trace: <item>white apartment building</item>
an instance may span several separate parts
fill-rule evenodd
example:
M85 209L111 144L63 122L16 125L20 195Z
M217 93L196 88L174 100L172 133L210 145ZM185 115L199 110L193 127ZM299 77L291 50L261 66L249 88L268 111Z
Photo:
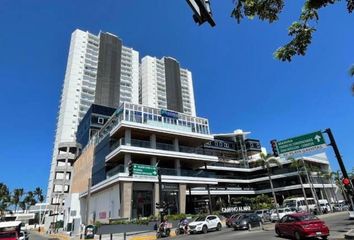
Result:
M52 158L47 193L47 203L55 205L62 205L65 197L70 190L70 185L72 166L80 147L75 144L77 127L79 123L86 113L92 103L95 103L112 107L118 107L122 101L138 104L139 98L139 53L133 49L123 46L121 40L113 34L101 32L97 35L77 29L72 34L65 76L60 103Z
M192 74L189 70L181 68L176 60L170 57L164 57L158 60L156 57L146 56L141 60L140 71L140 104L151 107L173 110L178 112L182 112L196 117L196 111L192 78Z

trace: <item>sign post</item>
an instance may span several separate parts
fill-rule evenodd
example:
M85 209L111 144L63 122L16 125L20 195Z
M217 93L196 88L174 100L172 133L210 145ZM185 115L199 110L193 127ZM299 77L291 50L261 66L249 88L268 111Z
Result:
M157 175L157 168L154 166L138 164L133 164L132 174L134 175L147 176L151 176L156 177Z
M297 154L302 154L308 152L319 150L327 147L323 136L321 131L317 131L311 133L291 138L279 141L276 142L276 145L278 152L280 156L286 157Z

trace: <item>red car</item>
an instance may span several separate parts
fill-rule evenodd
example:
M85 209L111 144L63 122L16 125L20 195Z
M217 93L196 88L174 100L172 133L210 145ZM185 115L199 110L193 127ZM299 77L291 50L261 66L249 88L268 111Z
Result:
M233 224L236 220L239 215L240 214L235 214L231 215L228 219L227 217L226 222L227 227L230 227L228 228L232 227Z
M275 226L275 231L278 236L283 236L290 237L297 240L314 237L320 237L323 239L327 239L329 235L329 229L324 222L320 220L315 216L311 214L305 213L295 213L293 214L285 215Z

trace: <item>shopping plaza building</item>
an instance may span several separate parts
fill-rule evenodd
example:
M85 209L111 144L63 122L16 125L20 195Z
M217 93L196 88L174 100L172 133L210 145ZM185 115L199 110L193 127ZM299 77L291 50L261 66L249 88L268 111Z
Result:
M195 104L192 73L172 57L159 58L146 56L139 60L139 52L123 45L122 40L113 34L102 31L97 35L75 29L71 37L68 61L60 104L51 167L48 184L47 203L51 205L51 217L46 218L47 227L54 221L63 219L66 227L70 225L77 230L81 223L108 222L113 219L130 219L158 215L159 211L155 207L160 200L169 204L168 213L197 213L205 211L208 205L214 210L220 210L221 206L234 206L237 198L241 196L251 197L261 194L271 195L270 185L266 169L257 166L256 162L265 150L258 139L250 138L250 133L239 130L230 133L220 134L211 133L208 119L198 117ZM287 159L279 159L281 166L271 166L273 184L279 202L289 196L302 195L299 176ZM312 185L304 176L302 180L309 197L314 188L320 198L328 198L336 187L326 179L318 178L315 173L310 173ZM129 175L129 167L131 163L147 167L157 167L161 173L161 192L157 176ZM324 171L331 170L326 155L322 153L309 157L302 157L305 162ZM228 116L218 116L226 120Z
M242 196L252 197L261 194L271 195L270 185L266 169L259 167L254 163L259 159L259 153L266 150L262 148L259 140L248 138L249 132L244 132L240 130L227 134L211 134L207 119L168 110L148 107L130 103L123 103L116 110L108 121L90 141L74 164L73 186L71 196L66 203L66 222L81 221L85 223L102 222L107 222L111 219L128 219L158 215L158 210L155 206L162 194L161 199L170 205L168 210L170 214L179 213L196 213L204 211L210 195L212 210L220 210L218 203L223 202L223 206L233 206L233 199ZM297 171L289 167L290 161L283 159L279 159L283 167L272 166L272 180L279 203L288 196L301 196L302 192ZM162 177L162 191L159 192L158 180L156 176L129 176L128 167L130 162L137 164L156 166L160 169ZM334 186L325 179L317 179L313 172L312 177L313 186L303 177L304 186L309 197L311 194L311 187L315 188L320 198L325 198L329 196ZM323 170L329 170L329 164L327 156L323 153L308 157L303 157L304 161Z

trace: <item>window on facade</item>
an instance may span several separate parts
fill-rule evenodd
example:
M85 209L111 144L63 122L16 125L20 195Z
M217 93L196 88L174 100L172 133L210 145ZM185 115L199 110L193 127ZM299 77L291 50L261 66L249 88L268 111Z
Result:
M104 124L104 118L100 117L98 117L98 123L100 124Z

